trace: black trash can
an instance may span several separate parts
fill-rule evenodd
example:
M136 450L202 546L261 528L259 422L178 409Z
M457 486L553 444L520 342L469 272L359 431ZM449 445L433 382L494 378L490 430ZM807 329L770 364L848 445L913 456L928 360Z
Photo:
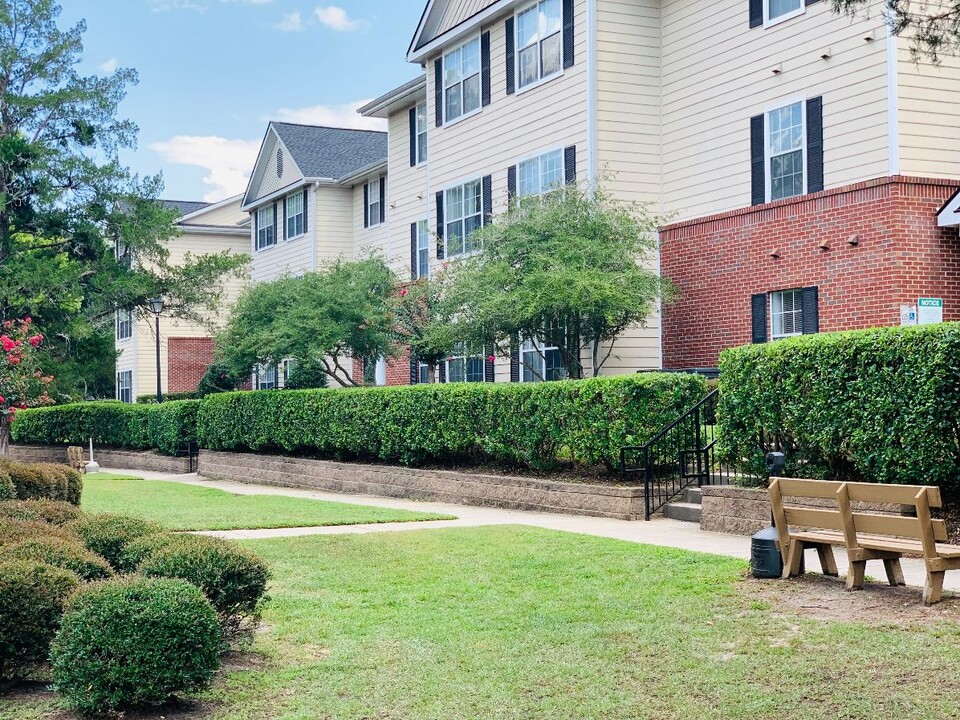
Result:
M755 578L764 579L781 578L783 570L783 564L781 554L777 544L778 536L776 528L772 527L760 531L752 536L751 547L751 564L752 574Z

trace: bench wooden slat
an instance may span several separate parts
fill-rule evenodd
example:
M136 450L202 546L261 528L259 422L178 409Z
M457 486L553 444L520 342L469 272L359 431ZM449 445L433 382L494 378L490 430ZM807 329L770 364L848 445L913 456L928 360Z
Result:
M797 526L807 528L823 528L833 530L843 530L843 519L839 511L827 509L816 509L784 506L784 515L789 526Z
M941 508L941 497L939 488L925 486L903 485L891 485L864 483L846 483L851 501L856 502L891 504L898 504L916 506L916 495L921 491L926 490L930 507Z
M854 512L852 516L857 533L866 533L878 535L888 535L919 540L923 538L923 528L921 523L917 518ZM936 541L945 542L948 538L947 529L944 520L931 520L930 524Z
M791 497L834 499L842 483L833 481L824 481L788 478L771 478L771 481L777 480L782 496Z

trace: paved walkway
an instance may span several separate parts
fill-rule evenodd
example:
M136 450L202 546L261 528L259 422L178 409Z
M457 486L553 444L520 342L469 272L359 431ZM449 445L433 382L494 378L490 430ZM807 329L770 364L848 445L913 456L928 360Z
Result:
M750 560L750 538L702 531L696 524L661 518L648 522L554 514L336 493L295 489L207 479L194 474L178 475L158 472L103 469L103 471L140 477L149 480L161 480L215 488L239 495L274 495L434 513L456 516L457 520L255 530L211 531L205 534L231 539L259 539L321 535L416 531L426 529L478 527L496 525L524 525L609 538L651 545L677 548ZM907 585L922 587L926 578L922 561L915 559L903 559L902 564ZM960 571L946 574L944 586L947 590L960 591ZM880 579L885 578L881 561L868 563L867 574ZM807 568L820 570L815 551L808 551ZM844 551L837 548L837 563L842 570L847 563Z

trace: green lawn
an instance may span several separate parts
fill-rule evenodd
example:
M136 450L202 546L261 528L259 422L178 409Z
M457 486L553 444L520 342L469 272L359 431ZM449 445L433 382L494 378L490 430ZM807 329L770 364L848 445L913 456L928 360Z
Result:
M527 528L493 527L359 536L334 536L248 542L274 566L272 597L249 669L230 669L224 682L204 698L210 710L203 720L487 720L782 719L911 719L960 717L960 625L947 619L904 626L804 619L759 599L741 581L744 562L604 539ZM32 720L56 716L54 699L0 703L0 720Z
M236 495L212 488L99 473L85 476L82 503L83 510L94 512L111 512L138 515L161 523L174 530L216 530L323 526L450 519L450 516L279 496L255 495Z

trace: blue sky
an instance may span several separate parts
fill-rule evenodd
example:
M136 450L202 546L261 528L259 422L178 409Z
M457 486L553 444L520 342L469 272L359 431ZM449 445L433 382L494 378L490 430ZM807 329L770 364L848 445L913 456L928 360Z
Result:
M405 61L406 50L426 0L291 0L62 0L61 27L86 18L84 72L105 73L116 67L133 67L140 73L140 84L131 90L120 113L140 125L139 148L122 159L141 175L163 171L167 198L218 200L241 191L269 119L352 127L376 127L354 113L358 105L416 76L420 68Z

